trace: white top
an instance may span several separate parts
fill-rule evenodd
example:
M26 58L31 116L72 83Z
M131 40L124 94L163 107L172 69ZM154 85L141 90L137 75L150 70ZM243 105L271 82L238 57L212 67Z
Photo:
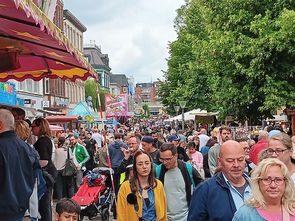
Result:
M65 168L65 165L67 157L67 150L64 148L58 148L56 149L55 150L55 156L54 161L53 161L55 166L57 170L61 170ZM72 154L70 150L69 152L70 154L70 158L72 158Z

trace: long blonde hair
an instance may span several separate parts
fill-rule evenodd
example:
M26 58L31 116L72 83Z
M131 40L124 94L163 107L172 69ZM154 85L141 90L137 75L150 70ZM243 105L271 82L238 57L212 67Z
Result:
M25 141L30 137L30 130L29 125L26 121L22 120L20 120L15 122L15 132L17 136L21 139Z
M266 173L271 166L278 166L280 169L285 179L285 190L282 197L281 202L281 203L284 207L291 215L295 215L295 189L294 184L290 177L288 169L280 160L273 158L268 158L261 161L252 173L251 177L252 179L252 195L248 201L247 202L248 205L252 207L258 207L265 208L266 206L266 202L261 192L259 185L261 175Z

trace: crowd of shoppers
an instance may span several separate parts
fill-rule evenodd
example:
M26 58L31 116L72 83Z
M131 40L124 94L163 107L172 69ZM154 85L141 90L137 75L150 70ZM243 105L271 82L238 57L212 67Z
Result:
M0 182L1 186L0 193L0 221L18 221L27 218L31 220L52 221L52 197L59 201L55 215L55 220L62 220L66 212L77 220L80 212L78 205L70 199L79 188L85 175L94 168L100 166L111 167L114 172L113 176L116 200L113 207L113 216L119 220L143 220L147 221L164 220L182 221L191 220L234 221L243 220L295 220L295 203L294 199L295 163L291 137L279 130L260 130L256 144L249 136L241 137L233 136L232 128L222 125L211 134L206 128L187 131L175 131L162 128L149 128L130 126L121 126L116 129L101 131L96 127L90 128L82 128L72 131L68 129L63 133L59 133L53 138L47 119L41 117L29 122L22 113L0 109ZM65 165L68 158L73 161L77 170L72 176L64 176Z

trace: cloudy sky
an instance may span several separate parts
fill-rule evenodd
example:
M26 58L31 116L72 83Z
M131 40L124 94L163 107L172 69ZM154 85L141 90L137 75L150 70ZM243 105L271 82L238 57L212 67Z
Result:
M84 35L84 44L94 40L97 45L101 47L102 53L106 53L109 55L110 65L113 74L125 74L129 77L133 76L136 83L143 82L151 82L158 78L163 79L161 70L167 70L167 65L166 60L169 56L168 51L168 41L172 41L176 39L176 34L173 25L174 18L176 17L176 11L184 2L184 0L82 0L64 0L64 8L69 10L88 28Z

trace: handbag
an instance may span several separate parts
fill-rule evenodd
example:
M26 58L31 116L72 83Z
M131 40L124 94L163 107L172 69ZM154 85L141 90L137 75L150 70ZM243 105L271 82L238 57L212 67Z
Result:
M69 147L67 150L67 157L65 165L65 168L63 169L62 176L72 176L76 174L77 172L77 168L74 163L72 159L70 159L69 151Z

